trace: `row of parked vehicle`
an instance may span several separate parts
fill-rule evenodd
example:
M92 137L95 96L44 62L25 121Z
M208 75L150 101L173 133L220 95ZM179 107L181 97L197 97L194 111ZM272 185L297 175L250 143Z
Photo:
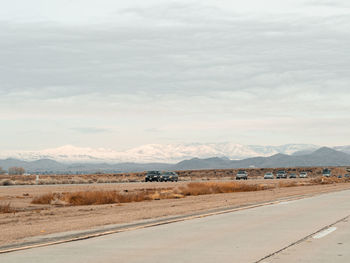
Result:
M177 182L178 180L178 176L175 172L167 171L162 172L158 171L148 171L146 174L145 178L145 182Z
M174 172L170 171L162 171L164 172L156 171L148 171L145 177L145 182L177 182L178 180L178 176L179 175ZM278 170L276 174L276 175L272 172L268 172L264 174L264 179L284 179L291 178L289 179L298 178L308 178L308 173L305 171L300 172L299 175L296 173L292 173L288 174L285 170ZM237 174L236 175L236 180L247 180L248 178L248 172L244 170L239 170ZM332 172L329 168L324 168L322 172L322 175L326 177L330 177L332 176ZM345 174L345 178L350 178L350 174ZM342 176L338 174L338 178L342 178ZM347 171L350 172L350 168L348 168Z
M308 173L306 172L300 172L299 177L297 173L290 173L288 177L288 174L283 170L278 170L276 174L276 179L283 179L292 178L290 179L299 178L306 178L308 177ZM268 172L264 174L264 179L274 179L275 177L273 173L272 172Z
M296 173L290 173L288 177L288 175L287 172L283 170L279 170L278 172L277 170L276 176L272 173L274 172L269 172L265 173L264 178L265 179L282 179L293 178L297 178L298 176ZM247 171L243 170L239 170L236 176L236 180L246 180L248 179L248 175ZM299 178L307 178L308 176L307 172L301 172L299 175Z
M331 177L333 175L331 170L327 168L324 168L322 172L322 175L326 177ZM346 178L350 178L350 174L345 174L344 177ZM338 178L342 178L342 175L334 175L337 176ZM350 172L350 168L347 168L346 171L349 172Z

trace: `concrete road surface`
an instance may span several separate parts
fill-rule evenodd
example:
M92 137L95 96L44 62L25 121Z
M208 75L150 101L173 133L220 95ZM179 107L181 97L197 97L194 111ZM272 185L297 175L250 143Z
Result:
M266 262L350 262L350 228L347 218L350 214L350 190L326 194L304 199L259 207L235 212L131 231L80 241L26 250L0 255L0 263L10 263L14 262L23 263L49 263L101 262L105 263L114 262L159 262L163 263L174 262L240 262Z
M346 219L323 231L317 234L312 236L303 242L302 242L283 251L262 262L269 263L277 263L281 262L285 263L304 262L330 263L345 262L350 262L350 222Z

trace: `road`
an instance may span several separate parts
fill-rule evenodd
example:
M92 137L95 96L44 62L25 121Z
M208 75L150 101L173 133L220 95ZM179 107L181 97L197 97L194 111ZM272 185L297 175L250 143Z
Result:
M268 263L275 262L350 262L350 228L347 218L350 214L350 190L346 190L293 201L270 205L175 223L114 234L101 237L57 245L19 251L0 255L0 262L52 263L99 262L160 262L164 263L173 262L263 262Z

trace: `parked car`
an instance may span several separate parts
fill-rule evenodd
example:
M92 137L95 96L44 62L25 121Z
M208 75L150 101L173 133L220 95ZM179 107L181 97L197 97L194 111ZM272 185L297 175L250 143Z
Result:
M297 178L297 174L295 173L291 173L289 176L289 178L293 179L296 178Z
M327 168L324 168L322 174L322 175L326 177L330 177L331 175L331 170Z
M248 178L248 173L244 170L239 170L236 176L236 180L242 180L240 179L247 180Z
M299 177L302 178L307 178L308 177L308 173L306 172L300 172L300 173Z
M276 175L276 179L280 179L281 178L286 179L287 178L287 174L286 171L282 170L279 170Z
M158 171L148 171L145 177L145 182L154 182L154 181L158 182L160 181L160 177L161 173Z
M266 174L265 172L264 179L274 179L274 174L271 172L267 172Z
M178 175L174 172L163 172L160 176L160 180L161 182L165 182L169 181L176 182L178 181Z
M350 178L350 174L345 174L344 177L346 178Z
M338 178L341 179L342 177L342 175L338 175Z

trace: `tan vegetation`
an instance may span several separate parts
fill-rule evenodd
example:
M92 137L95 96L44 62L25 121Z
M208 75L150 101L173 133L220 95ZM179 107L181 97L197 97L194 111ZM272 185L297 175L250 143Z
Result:
M15 183L15 182L9 179L2 179L4 180L0 180L0 186L8 186L16 184Z
M184 186L166 188L150 189L140 189L129 192L107 191L86 191L59 193L47 193L33 198L32 203L35 204L63 204L76 206L77 205L95 205L120 203L139 202L143 201L180 198L188 196L193 196L224 193L243 192L259 191L277 188L317 185L322 184L342 183L350 181L349 179L329 178L318 177L305 181L281 181L274 183L256 183L232 182L195 182L189 183Z
M1 175L0 185L32 185L38 184L43 185L70 184L86 184L117 183L140 182L144 181L145 172L138 172L134 173L89 174L75 175L40 175L38 181L36 181L36 175ZM227 180L234 179L238 169L211 169L207 170L196 170L176 171L179 176L179 180L187 182L194 181L209 181L227 179ZM322 175L322 167L297 167L295 168L252 168L246 169L251 179L257 179L262 178L266 172L272 172L276 174L277 170L284 169L288 173L299 173L307 170L309 179ZM332 167L332 174L344 176L347 172L346 167ZM5 180L11 180L6 182L6 184L4 184Z
M178 192L185 196L195 195L194 196L198 195L213 194L223 193L242 192L257 191L269 189L274 188L274 185L260 184L250 184L234 182L201 182L197 183L189 183L187 186L179 188Z
M16 212L16 209L12 208L10 203L3 203L5 204L0 204L0 213L12 213Z

